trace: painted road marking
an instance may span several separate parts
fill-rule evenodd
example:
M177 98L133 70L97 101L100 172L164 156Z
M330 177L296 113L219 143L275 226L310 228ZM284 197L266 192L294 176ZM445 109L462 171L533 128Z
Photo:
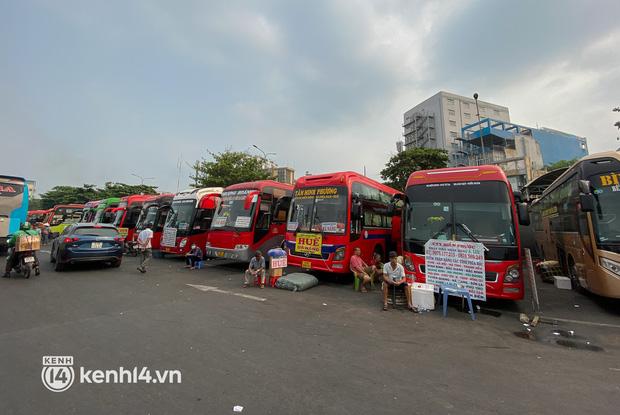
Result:
M259 297L251 295L224 290L219 289L218 287L202 285L192 284L186 284L186 285L197 289L201 291L208 292L213 292L231 295L249 299L262 302L266 301L266 298Z
M52 252L45 250L40 250L40 252L45 253L51 254L50 253Z

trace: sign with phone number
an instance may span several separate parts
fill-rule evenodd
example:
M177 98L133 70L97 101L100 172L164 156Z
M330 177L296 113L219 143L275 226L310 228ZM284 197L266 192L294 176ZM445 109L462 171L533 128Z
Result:
M298 233L296 236L296 251L300 253L305 253L317 255L321 255L322 239L322 235L318 234Z

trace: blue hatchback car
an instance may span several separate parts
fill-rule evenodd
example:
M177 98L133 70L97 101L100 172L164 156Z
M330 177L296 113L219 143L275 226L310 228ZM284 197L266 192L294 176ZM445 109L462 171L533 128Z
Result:
M105 262L109 263L114 267L120 267L123 255L123 239L113 225L109 224L75 223L69 226L54 240L51 247L50 260L55 266L55 271L62 271L67 264L71 264L87 262Z

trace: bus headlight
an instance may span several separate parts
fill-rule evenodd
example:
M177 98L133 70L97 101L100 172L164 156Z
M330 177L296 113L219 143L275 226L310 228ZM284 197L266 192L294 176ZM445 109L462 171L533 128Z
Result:
M514 283L519 281L520 275L519 271L518 266L514 265L507 269L506 273L504 277L504 282L510 283Z
M184 248L186 245L188 241L187 238L183 238L185 239L182 239L179 245L180 248Z
M341 248L337 248L335 252L334 259L336 261L341 261L344 259L345 255L345 247L339 247Z
M617 275L620 275L620 263L614 261L606 258L600 257L599 260L602 267L613 273Z
M414 272L415 270L414 264L409 256L405 255L404 258L404 265L407 270L411 272Z
M234 249L237 250L245 250L249 248L249 245L245 244L237 244Z

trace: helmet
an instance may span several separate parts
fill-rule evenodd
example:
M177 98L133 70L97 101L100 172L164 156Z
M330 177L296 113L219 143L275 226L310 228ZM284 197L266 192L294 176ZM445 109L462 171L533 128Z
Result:
M22 223L20 227L20 229L26 231L31 229L31 227L30 223L26 221L27 222Z

